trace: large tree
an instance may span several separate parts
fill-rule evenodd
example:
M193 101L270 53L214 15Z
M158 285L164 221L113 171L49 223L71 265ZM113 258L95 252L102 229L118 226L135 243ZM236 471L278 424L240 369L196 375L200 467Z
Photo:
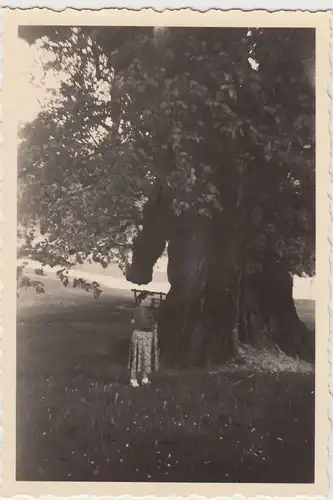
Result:
M176 28L62 28L22 28L20 35L31 43L42 37L44 48L54 54L50 66L66 75L62 82L59 94L34 122L23 127L19 157L19 174L21 183L20 210L22 225L30 228L34 220L45 237L35 245L30 235L21 251L44 262L64 265L90 258L105 265L114 260L123 265L129 280L138 284L149 284L153 267L167 245L170 291L161 311L160 335L162 352L168 362L188 365L219 362L234 355L241 341L257 346L277 344L287 353L313 359L313 350L305 326L298 318L292 295L292 275L313 275L315 250L314 73L314 29Z

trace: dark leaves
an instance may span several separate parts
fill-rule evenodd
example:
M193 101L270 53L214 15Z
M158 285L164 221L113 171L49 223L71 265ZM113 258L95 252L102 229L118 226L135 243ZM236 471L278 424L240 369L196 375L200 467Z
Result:
M44 285L42 282L35 280L32 279L28 276L24 274L23 270L25 266L25 265L21 266L17 266L17 293L18 294L20 289L22 288L26 289L30 288L34 288L37 294L44 294L45 292Z
M24 126L19 155L19 178L21 189L19 199L20 222L28 227L37 220L45 237L39 244L27 236L23 253L46 263L68 266L89 258L105 267L112 261L126 267L130 253L130 245L140 226L143 206L151 195L157 180L172 190L171 209L176 216L188 211L207 218L229 217L244 237L248 252L256 263L264 247L275 249L295 273L312 268L314 251L314 185L315 175L314 90L311 70L314 59L313 31L296 29L204 29L166 28L162 30L147 28L76 28L68 32L58 28L50 31L45 45L55 56L52 68L66 73L59 96L48 109L43 110L33 124ZM64 274L63 285L68 286L68 279Z

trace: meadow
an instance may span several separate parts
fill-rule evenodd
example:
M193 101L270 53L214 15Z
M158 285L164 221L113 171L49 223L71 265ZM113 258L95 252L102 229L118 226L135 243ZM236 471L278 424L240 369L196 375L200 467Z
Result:
M64 288L58 281L47 278L45 282L46 295L36 295L33 290L22 290L18 302L17 337L17 480L52 481L129 481L256 482L314 482L314 368L309 364L286 357L281 352L271 353L243 350L242 361L209 370L192 370L174 371L163 369L153 376L151 386L135 389L128 386L127 358L131 331L130 321L134 304L132 294L124 290L105 289L97 301L83 291ZM314 331L314 302L307 300L297 301L298 312L310 329Z

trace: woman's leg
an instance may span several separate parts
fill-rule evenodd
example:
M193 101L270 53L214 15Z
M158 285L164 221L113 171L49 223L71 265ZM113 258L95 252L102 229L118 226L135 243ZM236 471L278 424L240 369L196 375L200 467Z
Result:
M139 385L137 379L137 373L135 368L131 368L131 372L130 385L133 387L138 387Z
M142 385L146 385L150 383L150 382L147 375L151 373L151 361L152 339L152 333L150 332L146 332L144 339L143 346L143 362L142 367L143 365L142 374Z
M151 368L155 370L153 371L158 371L159 369L159 349L158 336L158 332L157 327L153 333L153 336L152 349L154 366Z
M130 371L130 385L133 387L138 387L139 385L137 380L137 376L138 348L138 341L137 336L135 330L132 335L130 349L129 365Z

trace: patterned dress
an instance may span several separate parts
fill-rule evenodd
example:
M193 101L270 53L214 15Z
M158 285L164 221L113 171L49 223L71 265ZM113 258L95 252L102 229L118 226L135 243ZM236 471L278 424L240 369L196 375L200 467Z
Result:
M140 305L135 311L133 320L134 324L134 330L131 338L130 347L128 367L131 372L131 378L136 378L137 372L141 372L142 376L145 377L153 371L157 371L159 362L158 337L157 327L154 315L151 309Z
M128 368L130 369L132 378L136 377L137 372L141 372L142 376L147 376L153 371L157 371L159 366L158 338L157 329L150 331L146 331L135 329L132 335L131 339Z

